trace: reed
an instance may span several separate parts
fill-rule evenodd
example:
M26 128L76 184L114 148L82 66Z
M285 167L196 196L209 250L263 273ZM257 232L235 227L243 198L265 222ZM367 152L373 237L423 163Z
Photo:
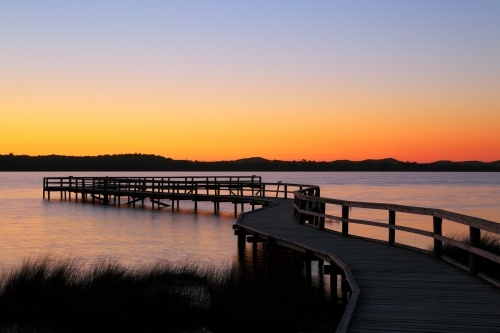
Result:
M444 243L443 245L442 254L447 256L457 261L469 266L470 256L468 251L455 247L450 244ZM480 240L480 248L495 254L500 255L500 237L492 234L482 234ZM489 275L499 280L500 280L500 265L487 259L481 258L480 270ZM470 239L468 234L463 234L459 235L455 235L450 237L466 244L470 244Z
M236 264L226 269L216 269L206 264L163 261L138 268L128 268L113 260L105 259L90 263L76 259L56 260L47 257L25 261L20 267L3 274L0 283L0 326L2 332L85 332L89 331L152 332L196 332L200 331L227 332L243 332L308 331L312 317L316 323L319 319L331 326L327 302L311 296L290 277L277 275L272 278L257 278L244 275Z

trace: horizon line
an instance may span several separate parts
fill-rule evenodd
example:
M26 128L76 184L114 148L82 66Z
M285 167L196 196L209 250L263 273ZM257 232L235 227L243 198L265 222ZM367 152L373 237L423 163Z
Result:
M404 161L392 157L382 158L368 158L360 160L339 159L331 160L308 160L304 159L294 160L287 160L271 159L258 156L246 157L229 160L211 160L181 159L176 159L162 155L142 153L132 153L110 154L86 155L71 155L55 154L37 155L19 154L10 153L6 154L0 154L0 157L48 157L58 157L81 158L111 157L116 156L149 156L158 157L175 161L182 161L196 163L209 163L232 162L253 161L257 164L259 160L263 162L274 162L317 163L348 162L366 162L370 161L379 162L384 161L391 162L424 164L441 163L469 163L473 162L484 163L491 163L500 162L500 159L491 161L471 160L464 160L456 161L444 159L442 160L436 160L428 162Z

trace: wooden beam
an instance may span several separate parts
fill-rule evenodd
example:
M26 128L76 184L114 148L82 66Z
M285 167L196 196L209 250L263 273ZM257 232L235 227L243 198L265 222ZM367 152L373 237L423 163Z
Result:
M156 203L158 205L160 205L164 207L170 207L170 205L162 202L158 200L152 199L151 198L151 202Z

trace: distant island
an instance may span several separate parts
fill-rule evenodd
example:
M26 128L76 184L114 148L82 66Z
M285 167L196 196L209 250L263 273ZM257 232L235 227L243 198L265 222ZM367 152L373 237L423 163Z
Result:
M270 160L259 157L254 157L228 161L217 161L213 162L184 160L176 160L157 155L147 154L131 154L84 156L74 156L54 155L34 156L9 154L0 156L0 171L147 171L449 171L500 171L500 161L489 162L473 161L454 162L450 161L438 161L430 163L403 162L392 158L380 159L370 159L359 161L342 160L330 161L312 161L304 160L296 161Z

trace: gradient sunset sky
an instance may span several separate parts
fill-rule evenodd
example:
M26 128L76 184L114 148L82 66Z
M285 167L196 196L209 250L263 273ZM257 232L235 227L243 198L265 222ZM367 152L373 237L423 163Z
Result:
M287 160L322 160L383 158L390 157L405 161L428 162L438 160L500 160L500 1L430 1L109 1L5 1L0 2L0 154L61 155L88 155L134 153L156 154L177 159L207 160L228 160L254 156Z

